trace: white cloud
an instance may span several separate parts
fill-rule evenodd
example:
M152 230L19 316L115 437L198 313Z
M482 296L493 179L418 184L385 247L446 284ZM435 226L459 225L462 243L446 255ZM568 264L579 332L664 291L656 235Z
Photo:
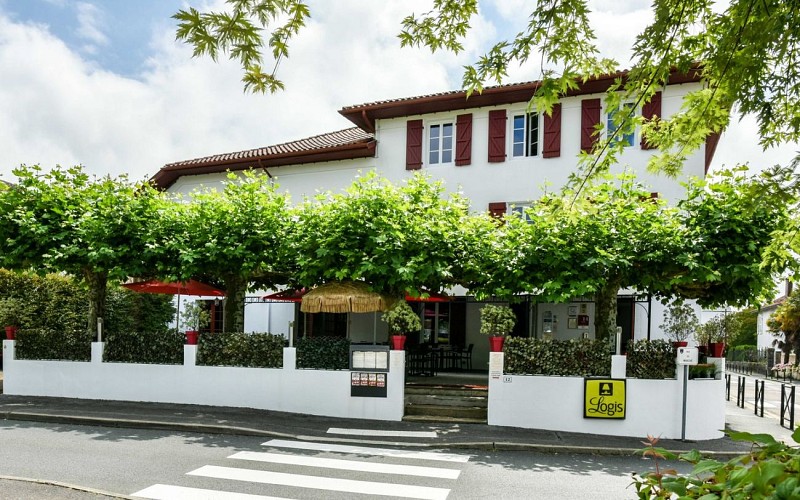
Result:
M137 80L104 71L56 38L44 26L11 21L0 13L0 135L0 171L7 179L11 169L21 163L39 163L44 167L82 163L91 172L100 174L128 172L134 178L148 178L166 163L206 155L254 148L348 127L352 124L336 112L343 106L372 101L448 90L460 87L462 66L472 62L503 29L482 16L475 20L473 32L463 54L431 53L426 49L400 49L397 36L402 18L411 12L421 12L429 8L429 1L387 2L345 0L312 5L312 18L307 28L290 44L290 58L281 63L278 76L286 82L286 90L275 95L243 95L239 66L223 59L218 65L206 58L192 59L189 47L175 43L172 28L164 22L151 40L148 68ZM761 154L753 131L736 124L722 137L715 162L735 158L758 158L772 165L775 153ZM524 81L538 77L527 69L514 73L508 81ZM639 22L636 13L617 18L631 26ZM609 27L597 29L599 34L614 31Z
M103 14L101 10L93 4L85 2L80 2L75 6L78 23L77 33L79 37L87 41L82 48L88 53L95 53L101 47L108 45L109 40L101 28L103 21Z

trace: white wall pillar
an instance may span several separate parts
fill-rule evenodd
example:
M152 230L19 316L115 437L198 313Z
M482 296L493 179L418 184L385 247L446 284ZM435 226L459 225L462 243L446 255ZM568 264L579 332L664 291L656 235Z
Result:
M103 361L104 348L105 344L104 342L91 342L91 363L96 364L102 363Z
M626 369L627 357L623 355L612 355L611 364L611 378L617 378L621 379L626 378Z
M198 346L194 345L184 344L184 360L183 364L188 367L192 367L196 366L197 352Z
M292 347L283 349L283 370L296 370L296 348Z

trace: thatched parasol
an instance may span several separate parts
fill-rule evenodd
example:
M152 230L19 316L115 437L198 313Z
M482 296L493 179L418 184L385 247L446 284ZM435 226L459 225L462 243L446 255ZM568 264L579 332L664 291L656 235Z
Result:
M332 313L367 313L387 310L393 303L395 299L370 290L366 283L360 282L343 281L327 283L314 288L302 297L301 311L311 313L327 312Z

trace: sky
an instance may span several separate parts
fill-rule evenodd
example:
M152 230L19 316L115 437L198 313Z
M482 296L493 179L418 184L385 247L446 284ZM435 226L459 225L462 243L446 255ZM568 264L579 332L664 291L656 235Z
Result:
M237 63L192 58L190 47L175 41L175 23L170 16L188 5L202 10L221 5L221 0L0 0L0 179L13 181L11 170L21 164L38 164L45 168L81 164L91 173L116 176L124 173L136 180L150 178L165 164L181 160L272 145L353 126L336 111L347 105L459 89L464 65L473 62L500 38L510 38L524 27L529 3L522 0L484 0L462 54L431 53L426 49L400 48L398 36L404 16L429 10L432 0L364 0L310 1L312 19L290 45L290 58L281 62L278 74L287 89L276 94L244 94ZM631 43L651 17L649 0L592 0L592 18L601 52L628 68ZM748 163L755 168L788 163L798 148L788 146L763 152L758 145L755 119L733 122L719 143L714 166ZM540 76L536 66L512 67L505 83L535 80Z

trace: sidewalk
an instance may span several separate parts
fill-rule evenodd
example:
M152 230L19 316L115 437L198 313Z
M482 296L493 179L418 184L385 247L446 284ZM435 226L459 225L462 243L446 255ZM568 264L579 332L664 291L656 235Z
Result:
M629 455L643 447L642 438L608 436L470 424L439 424L342 419L250 409L157 403L82 400L58 398L0 395L0 419L10 422L43 422L59 424L102 426L271 437L345 443L356 443L373 445L482 450L523 450L554 453L581 453L601 455ZM785 442L793 444L790 431L779 426L776 418L761 418L754 415L752 409L737 408L734 401L727 403L727 420L729 429L754 433L768 433ZM721 439L693 442L683 442L679 440L662 440L659 445L669 450L678 452L696 449L708 455L724 460L747 452L750 448L747 443L736 442L726 437ZM330 432L330 429L362 430L379 429L378 435L372 434L355 435ZM409 432L429 434L436 437L426 437L422 434L408 435Z

